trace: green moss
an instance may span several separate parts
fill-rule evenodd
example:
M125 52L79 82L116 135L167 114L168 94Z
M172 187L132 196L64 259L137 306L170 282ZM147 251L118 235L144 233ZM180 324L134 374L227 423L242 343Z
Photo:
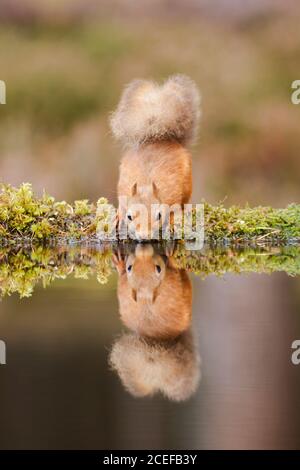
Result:
M81 216L90 215L92 212L92 206L89 204L87 199L83 200L76 200L74 203L74 211L76 215Z
M254 241L258 242L267 241L277 241L300 240L300 204L291 204L283 209L275 209L271 207L256 207L256 208L233 206L226 208L222 205L214 206L204 202L205 220L205 235L207 239L216 240L228 240L237 242Z
M30 184L24 183L19 188L15 188L9 185L1 185L0 196L0 242L5 243L5 242L53 240L63 240L84 239L90 236L95 235L97 222L105 216L98 217L96 213L96 206L93 204L89 204L88 200L75 201L74 205L69 204L65 201L56 202L54 198L44 193L42 197L36 197L33 192ZM101 199L98 205L104 204L106 200Z
M34 237L39 239L43 239L51 236L51 225L47 219L42 219L42 220L38 222L31 225L31 231Z
M72 205L64 201L56 202L54 198L44 193L41 198L34 195L31 184L25 183L18 188L2 184L0 192L0 242L4 243L8 242L49 240L64 241L97 239L99 231L107 233L112 214L106 198L100 198L95 205L85 200L78 200ZM288 242L300 240L300 205L292 204L284 209L275 209L271 207L242 208L235 206L226 209L223 205L213 206L204 202L204 228L206 241L217 241L237 243L246 242Z
M186 252L183 247L179 247L175 253L175 257L180 267L184 268L204 278L209 275L223 275L227 273L234 273L236 274L253 272L258 273L263 273L284 272L292 276L300 274L300 246L287 246L241 247L233 249L229 247L222 246L214 247L208 246L200 252L194 251Z
M99 283L103 284L107 281L113 270L112 255L118 246L108 244L99 246L99 245L53 246L36 246L29 248L13 246L0 248L0 297L17 293L22 297L29 297L38 283L45 287L49 286L55 279L64 279L71 276L78 278L87 279L92 276L96 277ZM216 247L206 246L200 251L186 251L182 244L178 244L174 252L175 261L178 267L194 273L204 278L209 275L222 275L228 273L246 273L251 272L260 273L285 272L290 275L300 275L300 250L298 246L242 248L227 248L223 246ZM121 247L124 254L135 248L128 244ZM157 249L162 248L157 244Z
M99 251L91 250L88 256L85 256L84 251L77 247L59 248L54 248L38 246L31 250L12 247L0 248L0 298L16 292L22 297L30 297L36 284L40 281L45 288L56 279L64 279L72 274L76 278L83 278L87 279L92 273L96 273L98 281L102 283L106 282L111 272L111 251L109 248Z

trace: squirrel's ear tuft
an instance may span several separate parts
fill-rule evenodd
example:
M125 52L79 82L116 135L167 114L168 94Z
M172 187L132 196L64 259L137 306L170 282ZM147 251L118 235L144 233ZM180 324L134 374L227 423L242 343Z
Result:
M158 288L156 288L155 290L154 288L152 299L152 304L155 302L159 293Z
M133 183L135 184L133 185L131 190L132 196L135 196L137 193L137 183Z
M135 289L132 289L132 290L131 294L132 292L132 297L135 302L137 302L137 293Z
M152 184L153 194L156 195L154 196L158 198L158 189L155 183L156 182L152 182Z

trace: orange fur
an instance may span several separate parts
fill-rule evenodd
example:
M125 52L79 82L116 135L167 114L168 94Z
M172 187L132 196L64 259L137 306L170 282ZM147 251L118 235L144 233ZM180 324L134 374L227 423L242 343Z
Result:
M180 76L171 77L161 86L145 81L136 81L125 90L117 110L113 115L111 122L113 132L116 138L126 143L127 149L122 158L118 185L119 207L119 219L125 218L136 204L142 204L147 208L148 220L147 227L138 226L134 221L130 222L126 219L131 233L131 226L137 239L150 239L150 229L156 230L163 221L158 222L155 214L151 213L151 208L153 204L179 205L181 207L190 201L192 190L192 170L191 155L186 146L195 134L199 116L199 96L196 86L188 77ZM122 207L122 200L126 196L126 208ZM136 212L132 218L137 217Z
M133 396L138 397L150 396L160 392L169 399L178 402L187 400L196 392L201 376L200 366L201 362L197 346L195 342L191 331L189 330L175 340L163 342L145 339L132 333L127 333L121 336L114 344L109 359L112 369L116 370L124 386Z
M191 320L192 294L191 283L187 273L181 269L177 269L171 259L165 261L162 256L155 253L151 245L138 245L133 253L128 256L119 272L118 295L121 319L129 329L145 337L165 340L177 337L189 328ZM160 273L156 272L159 265Z

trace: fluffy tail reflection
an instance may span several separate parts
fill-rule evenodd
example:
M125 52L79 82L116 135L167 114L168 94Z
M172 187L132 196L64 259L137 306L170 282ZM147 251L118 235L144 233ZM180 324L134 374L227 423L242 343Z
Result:
M175 340L162 342L147 339L132 333L128 333L123 335L117 340L113 346L110 357L110 363L113 369L116 370L124 386L133 396L140 397L150 396L158 392L160 392L170 400L181 401L187 400L196 391L200 378L200 359L195 347L191 331L185 333Z
M130 252L123 256L119 252L115 254L114 260L119 274L118 293L120 315L123 322L132 332L125 334L115 342L110 355L110 362L113 369L117 371L125 387L132 395L141 397L151 395L160 391L171 400L180 401L188 399L195 391L200 379L200 360L191 329L192 288L190 279L186 271L177 267L172 255L173 247L166 248L163 253L151 244L134 246Z

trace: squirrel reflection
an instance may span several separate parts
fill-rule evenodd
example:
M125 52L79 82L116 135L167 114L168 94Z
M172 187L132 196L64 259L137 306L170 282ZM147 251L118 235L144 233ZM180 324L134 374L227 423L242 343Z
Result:
M121 320L132 331L125 334L115 342L110 355L110 361L112 368L116 370L123 384L132 395L141 397L151 395L159 391L171 400L180 401L188 399L196 389L200 378L199 365L200 361L191 330L192 289L190 280L185 270L178 268L172 254L172 250L166 249L163 255L157 253L151 244L140 244L135 246L129 254L123 256L119 253L114 255L114 262L119 274L118 295Z

